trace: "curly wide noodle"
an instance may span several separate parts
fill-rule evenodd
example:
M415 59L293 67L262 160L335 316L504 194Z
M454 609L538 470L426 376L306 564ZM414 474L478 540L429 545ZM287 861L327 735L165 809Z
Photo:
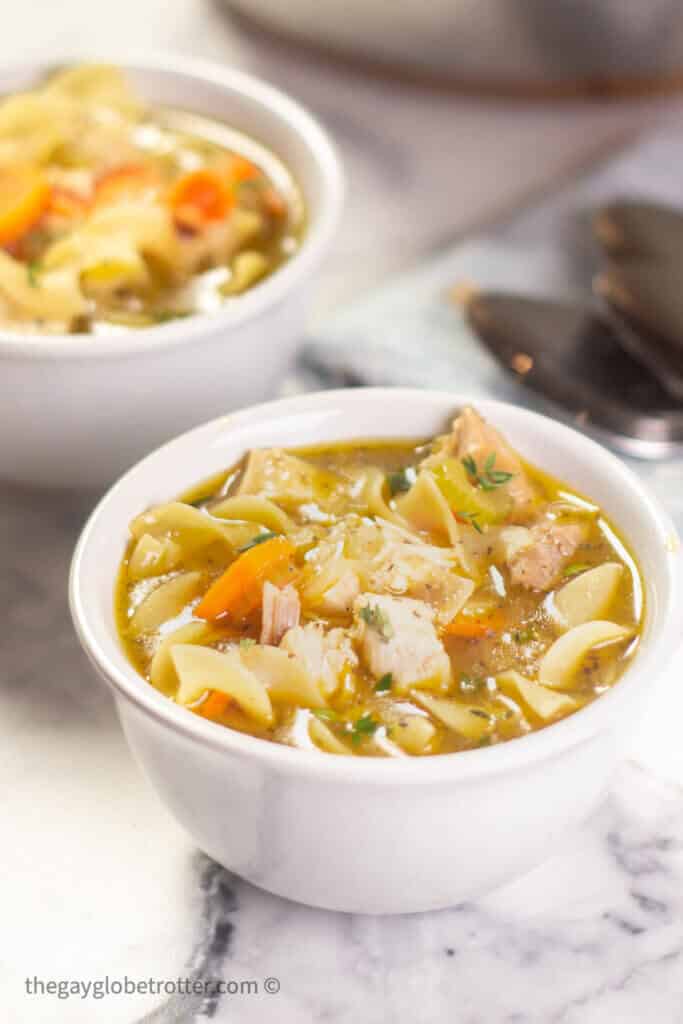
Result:
M103 147L123 138L122 127L127 132L131 122L138 120L143 111L140 103L130 89L121 70L109 65L83 65L68 69L53 77L41 87L7 97L0 105L0 164L32 162L45 165L58 149L68 149L75 165L83 155L91 155L94 138Z
M200 591L203 575L197 571L181 573L158 585L141 603L136 609L130 620L130 633L135 637L156 629L164 623L175 618Z

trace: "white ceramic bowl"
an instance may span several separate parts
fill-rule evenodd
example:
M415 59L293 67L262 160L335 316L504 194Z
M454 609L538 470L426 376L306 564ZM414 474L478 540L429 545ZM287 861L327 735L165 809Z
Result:
M620 682L599 700L549 728L495 747L441 756L400 760L338 757L290 748L237 733L194 715L158 693L135 672L118 642L113 613L113 589L131 518L151 504L163 501L231 464L252 446L289 445L362 437L429 436L443 428L453 411L467 402L467 396L405 389L363 389L313 394L255 407L203 425L159 449L127 473L103 498L85 528L74 555L70 586L71 611L82 645L101 676L112 686L128 741L162 800L203 850L234 872L275 893L315 906L356 912L405 912L445 907L490 889L537 864L600 801L626 745L633 720L681 637L674 611L681 600L681 564L673 525L622 462L587 438L547 418L506 404L476 400L477 406L521 451L597 500L629 537L645 575L647 615L641 649Z
M170 59L116 60L145 100L214 117L244 131L273 150L292 172L303 192L308 212L309 225L299 252L269 278L220 311L111 337L22 335L0 330L0 477L44 485L94 486L108 483L150 449L180 431L229 410L268 397L288 365L302 334L315 271L330 243L340 214L343 190L340 166L327 134L306 111L280 91L241 72L174 57ZM0 95L31 87L52 68L33 64L0 72Z

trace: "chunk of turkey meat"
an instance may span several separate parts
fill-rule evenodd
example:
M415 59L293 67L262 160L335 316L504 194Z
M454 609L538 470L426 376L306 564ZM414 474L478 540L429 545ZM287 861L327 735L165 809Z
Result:
M292 584L279 588L267 580L263 585L262 604L262 617L260 639L260 643L277 646L287 631L299 624L301 608L298 592Z
M584 531L579 524L571 523L541 522L530 528L528 543L515 551L507 562L512 585L520 585L529 589L545 591L550 589L557 581L564 566L573 555L583 539Z
M357 598L354 608L362 658L373 676L378 680L390 672L394 688L399 692L406 692L409 688L424 685L439 687L448 683L451 675L450 660L437 635L434 623L435 611L424 602L409 598L370 593L364 593Z

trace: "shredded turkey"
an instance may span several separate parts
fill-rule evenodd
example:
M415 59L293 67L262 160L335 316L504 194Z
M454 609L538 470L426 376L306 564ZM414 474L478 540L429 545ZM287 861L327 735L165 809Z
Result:
M371 562L371 572L368 580L370 589L379 592L388 592L393 596L407 596L423 601L435 610L436 621L443 624L450 621L460 610L473 592L474 582L454 572L458 558L453 548L439 547L427 544L410 532L387 522L378 519L386 539L383 547Z
M260 643L277 646L287 631L299 624L301 607L298 593L294 586L290 584L281 589L266 580L263 587L262 604L262 620L260 638Z
M565 564L572 557L582 540L584 532L581 526L575 523L564 524L543 522L535 525L530 529L528 543L514 551L508 562L511 583L523 586L529 589L545 591L549 589L556 583Z
M344 629L336 628L326 631L322 623L315 622L293 628L287 631L280 644L280 648L300 661L311 678L320 685L326 697L334 693L340 684L345 671L356 666L358 660Z

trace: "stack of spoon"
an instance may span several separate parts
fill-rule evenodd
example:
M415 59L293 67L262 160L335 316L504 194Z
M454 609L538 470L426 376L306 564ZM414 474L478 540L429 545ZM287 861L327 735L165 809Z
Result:
M683 211L645 202L624 200L610 203L597 210L591 225L605 263L593 282L593 297L583 304L543 300L500 291L472 291L464 302L467 321L497 360L527 387L565 408L583 426L626 453L647 458L665 457L683 449Z

